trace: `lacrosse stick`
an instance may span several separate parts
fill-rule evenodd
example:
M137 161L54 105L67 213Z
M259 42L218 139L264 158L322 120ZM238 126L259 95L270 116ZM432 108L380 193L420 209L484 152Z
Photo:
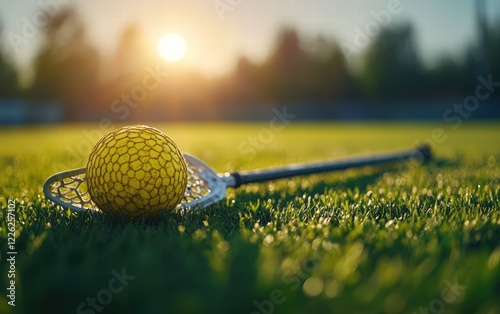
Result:
M203 209L224 199L226 195L226 188L236 188L245 184L261 182L303 175L315 174L325 172L343 170L357 167L370 166L407 161L413 159L425 161L431 158L432 154L429 145L422 145L415 149L399 152L367 156L353 157L347 159L309 163L290 164L285 166L258 170L217 174L201 160L189 154L184 153L187 166L188 184L182 201L176 209ZM99 210L91 199L86 187L85 179L86 173L86 168L79 168L58 173L51 176L46 180L43 186L43 191L47 199L64 208L68 208L76 212L84 210Z

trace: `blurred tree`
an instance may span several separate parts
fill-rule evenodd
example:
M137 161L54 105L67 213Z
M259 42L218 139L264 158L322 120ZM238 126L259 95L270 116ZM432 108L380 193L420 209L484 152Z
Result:
M45 28L45 42L34 62L35 76L30 95L41 101L57 100L61 101L65 107L66 120L77 120L79 115L90 101L90 97L95 93L97 77L99 66L99 59L96 49L89 44L87 40L84 27L72 10L65 10L51 17Z
M487 52L489 56L489 64L492 75L497 81L500 80L500 20L495 27L491 29L490 35L490 39Z
M403 98L417 95L426 89L425 74L425 70L418 57L417 50L415 46L414 33L412 26L409 23L396 28L383 29L373 43L369 48L365 57L364 64L360 77L360 84L367 96L380 99Z
M347 67L346 61L340 47L335 43L326 42L322 38L318 38L317 41L321 47L315 51L312 57L313 61L308 70L308 74L304 80L306 95L307 99L314 101L322 101L320 102L343 99L350 97L353 86L351 77Z
M490 57L488 53L490 41L490 36L487 19L487 12L485 0L476 0L476 14L478 37L478 47L477 51L478 59L476 65L478 74L487 75L490 70Z
M146 66L151 63L151 57L148 53L152 50L149 49L144 36L138 25L130 25L123 30L113 58L111 72L117 77L130 76L143 75Z
M464 75L465 75L464 70L465 70L463 62L459 62L449 57L443 56L433 68L429 70L430 88L428 92L436 96L462 96L468 83Z
M151 48L155 46L149 41L139 26L133 23L124 28L117 43L116 50L107 64L105 80L106 84L100 96L103 103L112 104L119 98L119 105L111 105L111 112L120 112L117 117L122 120L170 118L174 116L179 119L178 113L171 113L182 105L182 96L187 93L182 90L191 86L195 82L183 81L182 75L177 75L175 80L165 79L171 74L164 61L160 59L156 50Z
M105 102L110 103L117 97L124 93L129 93L132 88L139 83L146 73L146 68L153 63L148 54L150 50L146 44L144 35L140 28L136 25L128 25L122 32L116 48L116 50L107 66L108 66L105 79L111 83L106 86L106 90L102 96L106 98Z
M255 74L256 66L252 63L245 57L242 56L238 58L237 64L234 73L235 78L241 80L246 81L250 81L254 79Z
M257 77L258 67L251 62L245 57L240 57L237 62L237 64L233 74L229 82L224 83L229 88L230 92L228 96L229 98L229 102L241 102L248 103L261 100L263 99L261 92L258 86L259 82Z
M18 76L11 63L10 64L0 51L0 98L9 97L14 97L19 95L20 88L18 82Z
M219 89L220 100L224 103L231 103L280 102L316 102L327 103L333 100L344 99L350 96L353 85L353 81L348 70L344 56L337 44L322 37L301 39L295 30L286 27L279 35L275 48L267 60L262 64L256 65L244 57L240 57L233 73L227 80L222 80Z
M307 71L311 69L312 63L310 58L300 45L299 37L296 31L290 28L285 28L279 36L277 44L275 49L263 66L260 75L259 79L264 86L264 90L270 95L272 100L279 101L299 101L305 99L305 84Z
M489 28L486 17L486 9L484 0L476 0L477 35L476 40L468 45L465 49L464 57L456 61L447 56L443 57L434 68L430 69L429 74L432 84L431 93L441 95L460 96L464 96L475 93L479 74L484 77L492 74L494 78L500 77L500 64L498 56L500 55L500 38L499 25L495 28Z
M19 86L18 75L12 64L4 55L3 48L0 44L0 98L7 97L12 97L17 96L20 90ZM0 34L2 33L1 24L0 26Z

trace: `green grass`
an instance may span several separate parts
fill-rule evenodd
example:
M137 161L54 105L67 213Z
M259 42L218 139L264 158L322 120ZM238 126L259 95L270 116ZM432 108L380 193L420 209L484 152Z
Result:
M171 136L182 149L203 159L218 172L249 169L413 146L420 140L429 139L436 127L443 128L448 138L442 143L433 143L435 158L425 166L412 163L374 168L366 168L253 185L229 190L226 200L203 211L167 214L157 223L128 223L86 213L77 214L58 209L43 198L41 187L46 177L58 171L84 165L91 145L98 139L94 125L0 129L0 199L1 277L0 313L76 313L77 305L99 294L104 299L114 270L135 276L104 308L102 313L247 313L259 312L259 306L269 313L413 313L423 309L446 313L500 313L500 307L500 125L496 122L463 125L455 131L446 125L412 124L291 124L256 151L256 155L244 154L240 145L269 125L247 124L155 125ZM7 225L6 208L9 199L16 201L16 309L7 305ZM451 291L448 286L455 283L463 287ZM83 313L94 313L85 305ZM89 141L83 130L91 132Z

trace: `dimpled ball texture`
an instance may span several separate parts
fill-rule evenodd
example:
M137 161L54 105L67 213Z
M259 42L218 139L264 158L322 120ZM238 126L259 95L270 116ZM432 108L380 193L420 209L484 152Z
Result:
M103 137L92 150L88 160L86 178L88 190L91 198L101 211L111 214L123 215L135 218L143 217L147 218L157 216L162 212L174 209L181 201L184 195L187 183L187 171L184 157L174 142L162 132L152 127L139 125L123 127Z

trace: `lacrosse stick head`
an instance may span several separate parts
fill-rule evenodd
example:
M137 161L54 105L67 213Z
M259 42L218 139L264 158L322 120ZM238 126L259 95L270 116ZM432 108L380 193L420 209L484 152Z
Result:
M227 185L225 180L218 175L207 165L199 159L184 152L187 168L187 187L183 198L181 202L176 208L178 210L184 210L201 209L216 203L225 198ZM43 190L45 197L63 208L78 212L83 210L100 211L99 209L91 199L87 190L86 179L86 168L79 168L54 174L47 179L43 186Z

